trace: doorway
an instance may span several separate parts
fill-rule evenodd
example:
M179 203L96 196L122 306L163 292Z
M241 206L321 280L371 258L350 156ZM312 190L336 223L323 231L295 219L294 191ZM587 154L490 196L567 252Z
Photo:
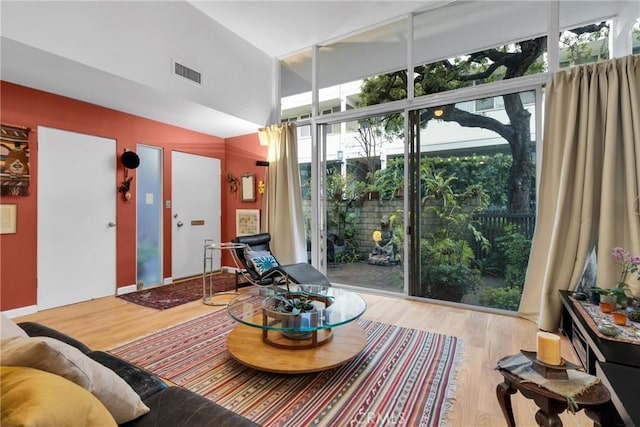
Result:
M221 236L221 203L220 191L221 183L220 160L203 156L172 151L172 192L173 196L172 217L172 276L174 280L203 274L204 239L211 239L215 242L220 242ZM219 270L221 264L219 251L215 251L212 270Z
M116 189L113 181L116 171L116 141L111 139L38 126L38 146L37 281L37 302L39 310L61 306L115 294L116 286Z

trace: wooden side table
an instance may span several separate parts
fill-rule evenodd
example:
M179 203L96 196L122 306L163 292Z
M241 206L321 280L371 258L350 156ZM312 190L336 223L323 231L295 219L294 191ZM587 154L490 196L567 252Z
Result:
M538 426L562 427L562 422L558 415L568 408L567 398L563 396L550 391L533 383L524 381L520 377L500 368L504 380L496 388L497 398L509 427L516 427L511 402L511 395L519 391L524 397L534 400L539 409L534 416ZM584 409L587 416L594 421L594 426L598 427L616 425L612 424L604 405L610 401L610 392L601 382L590 387L583 393L576 397L577 411Z

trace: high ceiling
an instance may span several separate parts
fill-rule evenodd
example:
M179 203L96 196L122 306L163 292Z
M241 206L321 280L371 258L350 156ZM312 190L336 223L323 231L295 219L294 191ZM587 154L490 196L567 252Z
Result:
M335 0L321 1L306 0L288 1L205 1L191 0L190 3L215 20L272 57L279 57L362 30L380 23L395 19L410 12L420 10L431 5L432 7L451 2L438 0L424 1L363 1L339 1Z
M390 23L410 12L433 9L422 22L423 37L435 43L421 43L413 52L414 59L435 60L473 48L479 49L524 35L543 34L547 29L549 2L537 0L501 1L428 0L424 1L331 1L222 1L180 0L112 1L0 0L0 77L5 81L45 91L223 138L253 133L260 127L272 122L275 116L274 105L275 58L297 53L315 44L323 45L383 23ZM559 4L561 26L584 23L595 17L606 19L613 16L638 16L639 2L635 0L562 0ZM369 69L369 62L377 61L382 73L392 59L371 43L372 53L345 68L342 58L329 63L344 75L365 76L356 67ZM173 73L174 61L201 72L203 82L198 86ZM362 38L352 37L346 45L356 49ZM388 43L387 48L400 55L399 63L404 64L403 54Z
M271 114L272 59L397 17L433 2L425 1L187 1L172 2L158 1L129 2L17 1L1 0L2 44L1 76L3 80L224 138L255 132L271 120L265 112L256 111L260 105ZM173 58L176 50L191 53L183 55L193 63L215 62L212 67L220 74L215 60L222 59L235 75L248 71L243 68L259 68L252 63L239 68L231 63L240 53L255 57L267 72L261 72L246 93L241 93L242 84L226 84L236 92L224 92L224 86L198 93L189 85L177 89L175 79L153 73L154 57ZM203 34L201 39L216 40L216 47L203 56L204 48L196 49L194 40L184 40L184 33ZM245 47L237 40L225 41L226 35L212 25L233 33L250 44ZM211 86L230 77L210 77Z

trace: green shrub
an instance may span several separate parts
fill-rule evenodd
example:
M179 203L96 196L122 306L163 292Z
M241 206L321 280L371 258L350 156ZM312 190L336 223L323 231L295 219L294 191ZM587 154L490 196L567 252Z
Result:
M427 289L423 289L423 293L432 298L458 302L461 300L463 295L468 292L473 291L482 284L478 271L470 268L462 264L451 265L445 264L427 266L423 271L424 275L422 282Z
M495 257L491 256L490 257L479 259L474 259L473 263L478 270L481 276L500 277L503 273L503 268L498 260Z
M510 225L505 228L506 234L497 239L498 249L503 255L505 265L504 269L505 279L505 285L509 287L516 287L520 289L524 286L530 253L531 247L531 240L518 231L517 227Z
M517 287L503 287L499 288L489 288L485 289L478 294L478 300L481 305L488 307L503 309L511 311L517 311L519 307L521 295L521 289Z

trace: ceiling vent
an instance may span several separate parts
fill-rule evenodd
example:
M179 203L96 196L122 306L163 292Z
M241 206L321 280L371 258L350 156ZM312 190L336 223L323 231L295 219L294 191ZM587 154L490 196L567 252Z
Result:
M174 74L189 80L201 86L201 73L186 66L174 61Z

